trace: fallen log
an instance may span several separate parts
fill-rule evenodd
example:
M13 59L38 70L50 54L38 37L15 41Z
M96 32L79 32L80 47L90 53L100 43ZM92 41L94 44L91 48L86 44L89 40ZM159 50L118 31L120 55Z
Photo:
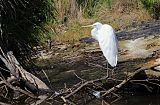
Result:
M10 73L10 77L6 77L9 79L2 78L4 76L2 75L1 75L1 79L0 84L4 84L12 89L20 92L29 96L33 98L37 98L38 97L34 95L38 95L36 94L41 93L51 92L50 88L42 81L38 78L32 74L26 71L20 64L15 57L11 51L6 54L5 55L1 48L0 47L1 52L0 57L0 58L4 63L5 65L8 69ZM21 82L19 81L23 82L24 87L26 87L23 89L27 88L27 90L26 91L17 86L16 87L12 85L12 82L15 82L13 81L18 82L16 81ZM26 92L29 90L31 92Z
M5 80L1 78L0 78L6 85L7 86L15 91L18 91L27 95L31 97L36 99L37 97L33 94L23 90L24 89L18 88L20 87L15 87L9 83Z

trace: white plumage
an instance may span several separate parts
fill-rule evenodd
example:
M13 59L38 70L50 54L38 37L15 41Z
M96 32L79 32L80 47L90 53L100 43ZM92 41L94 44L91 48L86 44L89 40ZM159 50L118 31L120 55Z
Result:
M91 25L93 28L91 32L92 37L98 41L99 43L100 49L102 50L103 54L107 60L109 64L113 67L115 67L117 65L117 61L118 47L118 43L115 33L114 29L109 25L107 24L102 24L99 22L94 23L93 25Z

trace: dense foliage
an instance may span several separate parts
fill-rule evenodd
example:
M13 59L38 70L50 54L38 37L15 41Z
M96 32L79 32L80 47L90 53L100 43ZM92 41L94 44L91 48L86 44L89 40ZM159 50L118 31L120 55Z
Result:
M95 17L98 13L99 12L104 11L102 10L108 9L113 10L113 9L117 10L119 5L127 11L131 11L128 9L139 9L144 8L149 11L152 16L158 12L153 11L157 9L155 6L156 4L160 3L160 1L158 0L54 0L57 2L56 5L59 8L57 8L60 15L60 19L64 19L72 17L77 18L79 18L79 16L83 15L83 17L87 18L91 18Z
M145 9L146 8L148 10L153 17L153 18L158 19L159 19L160 15L160 1L158 0L141 0L142 3Z
M1 25L1 29L0 46L6 51L11 50L15 52L13 53L20 54L29 54L31 48L36 45L45 37L43 32L45 32L45 28L44 27L47 22L49 22L53 21L55 16L54 2L51 0L2 0L1 5L1 22L0 20Z

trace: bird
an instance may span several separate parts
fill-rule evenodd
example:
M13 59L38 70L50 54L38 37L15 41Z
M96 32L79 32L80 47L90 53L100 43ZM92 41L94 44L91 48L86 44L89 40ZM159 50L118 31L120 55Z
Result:
M91 25L83 26L81 27L92 27L93 29L91 30L91 34L92 38L98 41L100 48L103 54L107 61L107 75L108 75L108 62L111 66L114 67L117 65L118 47L118 41L116 36L115 31L109 24L103 24L99 22L97 22Z

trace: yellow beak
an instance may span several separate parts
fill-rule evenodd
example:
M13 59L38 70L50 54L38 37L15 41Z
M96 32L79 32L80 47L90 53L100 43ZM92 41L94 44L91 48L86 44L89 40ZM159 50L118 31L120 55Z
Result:
M86 26L81 26L84 27L92 27L94 25L88 25Z

